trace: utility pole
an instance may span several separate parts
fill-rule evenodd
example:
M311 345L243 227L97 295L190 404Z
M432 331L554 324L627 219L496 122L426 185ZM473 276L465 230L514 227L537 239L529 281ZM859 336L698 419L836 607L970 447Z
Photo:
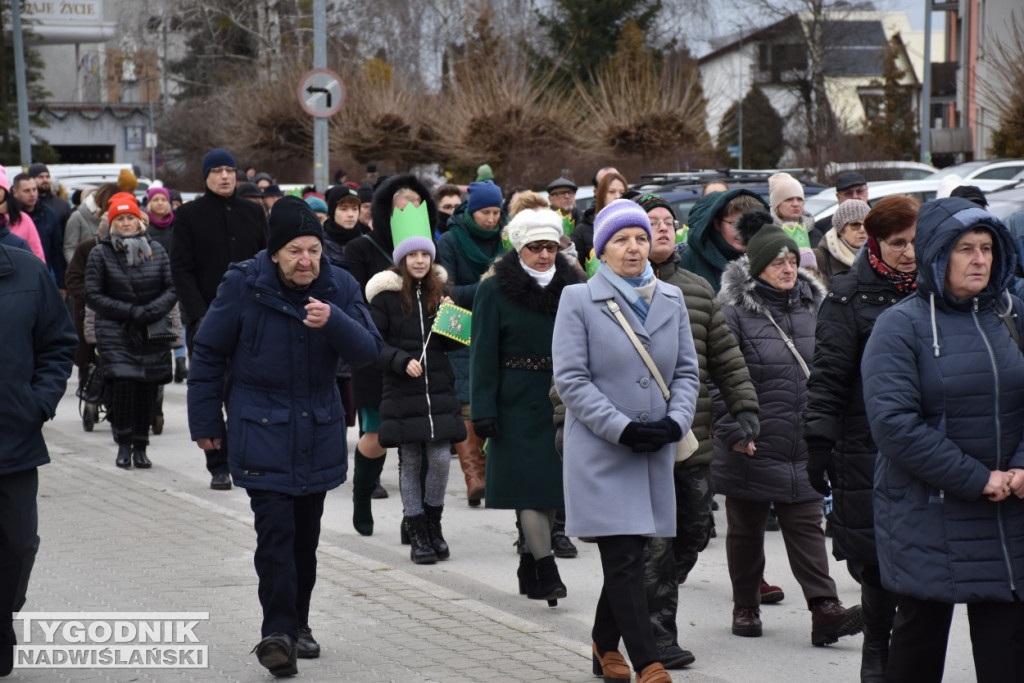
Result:
M924 0L925 4L924 31L925 31L924 44L922 90L919 100L920 156L920 161L927 164L931 163L930 141L931 121L930 109L931 103L931 84L932 80L931 57L932 20L933 0Z
M19 131L20 157L22 165L27 168L32 163L31 142L31 133L28 114L28 100L23 35L20 11L20 4L19 0L13 0L11 5L13 45L15 62L15 73Z
M328 185L329 144L328 133L328 117L314 117L314 184L319 192L325 192ZM313 0L314 47L313 64L314 69L327 69L326 12L326 0Z

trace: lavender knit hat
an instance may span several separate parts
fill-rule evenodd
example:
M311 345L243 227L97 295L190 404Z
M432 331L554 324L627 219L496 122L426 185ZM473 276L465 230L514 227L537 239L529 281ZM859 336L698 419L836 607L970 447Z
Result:
M639 204L627 199L616 199L599 212L595 220L594 229L594 255L599 259L607 243L616 232L625 228L638 227L644 229L649 239L651 239L650 221L645 210Z

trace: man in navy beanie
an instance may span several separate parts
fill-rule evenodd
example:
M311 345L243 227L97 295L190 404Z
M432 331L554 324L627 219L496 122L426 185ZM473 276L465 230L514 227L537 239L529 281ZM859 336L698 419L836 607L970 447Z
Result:
M267 220L262 208L235 195L237 163L231 152L218 148L210 151L204 157L202 167L206 191L197 199L181 206L174 214L171 255L172 275L186 329L186 344L191 358L195 336L230 264L250 259L267 246ZM221 444L221 448L206 450L207 468L212 477L211 489L228 490L232 487L227 458L227 444Z

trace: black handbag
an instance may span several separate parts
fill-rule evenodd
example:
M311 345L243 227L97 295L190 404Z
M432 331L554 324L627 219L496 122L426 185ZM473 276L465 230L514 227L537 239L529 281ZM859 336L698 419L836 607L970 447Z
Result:
M174 330L172 322L169 316L165 316L157 321L147 324L145 328L145 335L147 343L152 344L172 344L177 340L178 336Z

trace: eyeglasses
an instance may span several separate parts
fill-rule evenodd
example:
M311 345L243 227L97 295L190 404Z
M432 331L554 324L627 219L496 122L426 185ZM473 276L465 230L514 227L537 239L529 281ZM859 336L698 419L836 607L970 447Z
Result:
M559 249L559 244L552 242L531 242L524 246L532 253L539 253L543 251L556 254Z
M661 220L652 220L650 224L653 229L663 226L675 230L679 228L679 221L671 219L665 219Z
M894 251L901 254L909 248L915 248L915 240L908 240L901 239L891 242L884 240L878 240L883 244L884 244Z
M576 191L572 190L556 190L549 193L549 197L558 197L571 196L576 194Z

